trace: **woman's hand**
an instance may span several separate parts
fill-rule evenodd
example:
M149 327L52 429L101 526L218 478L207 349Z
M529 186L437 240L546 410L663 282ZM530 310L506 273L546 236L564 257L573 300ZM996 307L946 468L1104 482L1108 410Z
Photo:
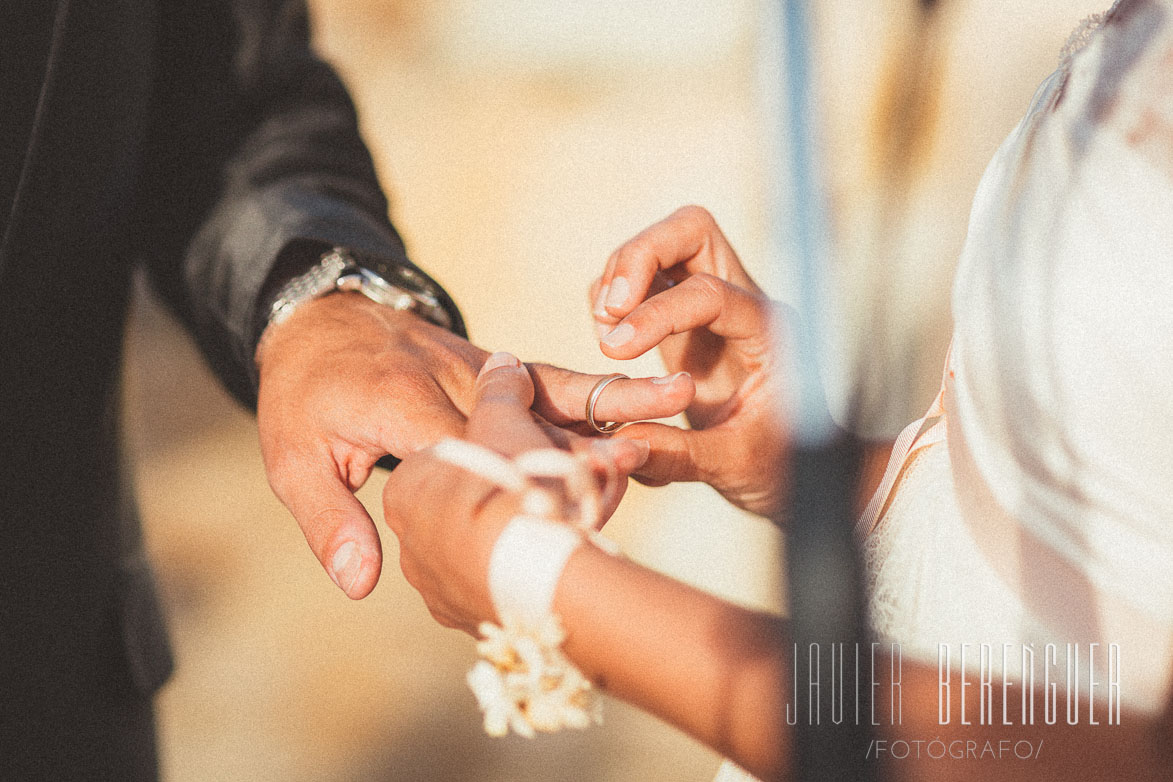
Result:
M780 618L735 606L591 545L580 545L568 559L555 588L551 610L567 634L561 650L598 687L660 717L766 779L775 778L788 762L788 728L782 719L790 654ZM496 541L518 509L519 497L484 478L441 460L429 449L407 457L388 480L384 495L385 518L399 539L401 568L439 622L474 634L481 621L498 621L488 585L488 565ZM476 398L464 439L507 456L553 446L549 434L528 409L534 392L529 373L508 354L493 354L475 383ZM617 438L588 440L571 435L567 445L589 452L602 448L594 462L612 475L603 490L614 502L619 493L605 487L622 485L647 454L631 440Z
M409 455L391 475L382 494L386 521L400 541L400 564L407 581L420 592L433 616L442 624L474 634L480 621L499 621L489 595L487 576L491 548L509 520L520 511L520 497L487 479L437 458L430 449ZM526 367L508 353L495 353L486 361L475 382L475 399L464 434L466 440L510 458L534 449L560 448L574 452L585 460L599 486L602 512L596 527L614 511L626 487L627 476L647 458L648 446L640 441L586 438L551 425L531 412L536 388Z
M618 436L648 440L651 445L650 458L633 476L653 486L675 481L705 481L735 505L762 515L773 515L782 507L789 440L780 415L779 371L774 348L775 307L745 271L711 215L701 207L685 207L631 239L611 256L602 277L592 287L593 314L599 326L602 352L615 359L633 359L657 345L670 372L688 372L696 382L696 397L685 412L693 431L652 423L633 424Z

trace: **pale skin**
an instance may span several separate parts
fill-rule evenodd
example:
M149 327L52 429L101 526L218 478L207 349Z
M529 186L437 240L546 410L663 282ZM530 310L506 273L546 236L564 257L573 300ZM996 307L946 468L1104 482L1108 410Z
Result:
M691 430L644 422L622 430L621 437L648 440L652 446L650 458L635 476L650 485L679 481L705 481L736 506L767 516L775 515L785 501L777 477L783 473L789 442L783 422L779 418L782 373L776 363L770 324L781 313L746 273L733 250L707 211L697 207L685 207L631 239L612 254L600 279L592 286L593 314L601 330L600 348L610 358L628 360L657 347L669 372L688 372L696 384L696 395L686 411Z
M673 724L763 779L790 779L791 735L783 716L793 669L785 622L778 617L739 608L588 544L571 555L554 594L553 610L567 630L566 653L599 686ZM707 367L697 381L698 431L678 432L656 424L633 425L612 441L646 439L650 444L649 459L626 462L618 475L630 472L648 482L706 479L737 505L764 510L783 500L744 459L745 450L734 442L742 426L762 430L764 413L750 402L769 403L768 362L756 348L770 337L749 332L767 323L768 304L744 274L712 220L692 207L643 233L638 246L614 255L601 284L626 276L629 295L622 304L595 309L604 323L633 326L625 344L603 346L610 356L628 358L650 349L666 336L706 327L712 334L665 357L670 367ZM389 480L383 496L386 520L399 539L402 571L440 622L473 634L480 621L498 621L488 592L487 567L494 542L517 508L517 498L423 450L405 461ZM893 778L971 780L1162 779L1168 768L1173 719L1124 714L1123 725L1025 727L937 725L937 670L904 661L903 724L882 726L880 736L888 740L1045 741L1045 751L1029 764L985 759L888 761ZM531 372L510 356L496 353L479 374L464 438L507 455L558 444L529 410L535 396ZM785 467L788 450L782 425L771 424L757 447L773 449L769 457ZM650 293L657 272L676 270L680 283L667 291ZM719 349L707 364L688 349L697 344ZM687 287L689 264L710 277ZM877 713L888 713L883 689Z
M680 481L705 481L736 506L775 519L785 504L784 483L777 478L785 473L790 443L781 417L783 372L777 365L774 338L793 324L784 307L768 299L747 272L711 214L700 206L686 206L627 241L609 257L602 275L591 287L590 300L604 355L625 361L657 348L669 372L688 372L696 383L696 395L686 410L690 430L644 422L623 429L618 436L650 441L651 457L632 477L651 486ZM856 505L861 512L882 477L892 442L865 443Z
M302 304L286 322L267 328L256 353L260 379L257 414L261 451L270 485L295 518L315 556L338 587L354 600L366 596L375 586L382 568L382 553L376 526L353 493L369 479L376 461L386 453L402 458L447 437L463 435L473 400L473 383L488 354L474 345L407 312L397 312L354 293L336 293ZM585 448L584 400L599 377L534 363L535 411L562 447ZM648 378L613 382L596 411L602 418L624 421L671 416L683 410L693 398L692 379L681 375L664 384ZM620 468L644 458L647 449L640 444L618 448L601 444L595 458L620 460Z
M764 779L790 779L790 733L782 715L790 696L791 650L784 619L734 606L634 563L584 544L571 556L555 591L553 609L569 632L563 650L599 687L660 717ZM494 484L437 459L425 450L406 460L388 482L384 495L385 518L400 540L401 569L440 623L472 633L481 621L498 621L488 590L487 568L494 541L517 509L517 498L498 489ZM926 758L893 762L892 773L906 779L990 780L1161 779L1169 761L1170 721L1125 714L1121 726L1057 726L1041 729L937 723L937 682L935 669L904 661L903 725L884 725L879 735L888 740L1045 741L1046 752L1028 765L978 758L942 762ZM508 456L555 444L529 411L534 389L527 370L511 356L495 354L476 383L477 400L464 437ZM887 691L882 689L877 714L888 714ZM954 714L960 713L959 690L951 690ZM1000 714L999 690L995 689L994 713Z

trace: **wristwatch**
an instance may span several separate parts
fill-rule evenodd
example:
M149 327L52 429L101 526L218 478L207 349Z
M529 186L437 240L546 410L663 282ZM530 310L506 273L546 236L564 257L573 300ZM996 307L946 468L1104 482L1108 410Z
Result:
M444 294L430 279L408 266L395 264L379 263L377 272L356 258L352 252L339 246L322 254L318 264L303 274L290 280L278 292L269 309L267 325L279 324L285 320L304 302L338 291L350 291L360 293L373 301L399 311L409 311L438 326L451 330L456 325L448 308L444 306Z

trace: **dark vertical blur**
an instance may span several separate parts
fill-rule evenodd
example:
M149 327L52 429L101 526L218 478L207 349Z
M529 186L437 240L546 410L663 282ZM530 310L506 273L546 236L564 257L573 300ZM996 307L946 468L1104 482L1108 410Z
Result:
M843 723L836 725L831 721L833 695L837 706L843 693L830 686L830 651L833 645L846 651L846 668L851 668L857 642L862 660L869 637L865 609L862 569L853 533L854 514L854 488L857 484L861 449L853 438L845 437L825 445L801 448L795 452L790 480L791 504L788 520L787 563L791 639L796 650L793 700L797 708L793 737L795 779L801 782L864 782L878 778L877 765L866 760L871 733L867 719L856 725L855 714L871 714L865 700L856 713L854 696L847 696ZM812 689L817 720L809 719ZM851 686L855 679L849 671L843 682ZM808 685L814 680L821 682L816 690ZM811 649L816 649L814 667L811 663ZM856 691L862 699L867 693L861 688Z

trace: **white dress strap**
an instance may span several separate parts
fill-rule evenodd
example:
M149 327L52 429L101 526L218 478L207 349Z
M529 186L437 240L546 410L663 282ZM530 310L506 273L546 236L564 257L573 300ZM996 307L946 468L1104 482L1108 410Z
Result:
M855 525L856 538L862 540L872 532L878 523L899 475L912 456L919 450L945 440L946 429L944 400L947 380L951 371L952 346L951 345L944 366L941 388L925 415L909 424L900 434L894 444L889 461L881 482Z

